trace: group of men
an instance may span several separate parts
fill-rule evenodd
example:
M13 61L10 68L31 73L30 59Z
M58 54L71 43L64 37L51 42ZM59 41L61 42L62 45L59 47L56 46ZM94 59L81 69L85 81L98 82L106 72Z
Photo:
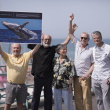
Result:
M108 45L103 42L102 41L102 36L100 32L98 31L94 31L92 34L92 36L93 40L96 45L95 47L91 48L90 48L88 43L90 38L88 33L87 32L83 32L80 37L80 42L72 35L69 36L72 41L72 42L75 47L75 56L74 63L76 71L76 75L74 79L74 90L75 102L76 110L92 110L92 106L91 87L91 76L92 78L92 87L94 91L96 98L97 102L98 110L109 110L110 108L110 66L110 45ZM74 30L73 31L75 24L72 25L72 21L74 17L73 14L69 17L69 34L73 34ZM92 72L92 76L91 74Z
M92 86L97 100L98 110L109 110L110 106L110 85L109 87L110 81L110 46L102 42L102 36L100 32L98 31L93 32L92 35L93 40L96 45L95 47L91 48L90 48L88 43L90 38L88 33L87 32L83 32L80 37L80 42L75 38L73 34L77 27L76 23L72 25L72 21L74 18L73 13L69 18L69 34L65 41L61 44L68 44L71 38L73 44L75 47L75 56L74 63L76 71L76 75L74 78L74 90L75 100L76 110L92 110L92 106L91 85L91 75L92 77ZM7 66L7 76L6 97L6 102L4 110L9 110L11 105L14 101L15 97L16 98L18 107L18 110L23 110L23 103L25 103L27 90L26 85L24 84L26 76L28 65L28 61L33 55L32 73L34 76L34 89L32 103L32 110L38 110L39 106L41 90L44 85L44 109L47 110L52 110L52 89L53 71L52 62L55 55L55 50L58 45L50 46L51 42L51 36L47 34L46 34L42 36L42 45L41 47L38 43L37 45L31 44L28 45L28 48L32 49L31 51L23 54L20 54L21 48L20 44L12 44L11 48L12 52L12 55L6 53L2 50L0 45L0 53L5 62Z

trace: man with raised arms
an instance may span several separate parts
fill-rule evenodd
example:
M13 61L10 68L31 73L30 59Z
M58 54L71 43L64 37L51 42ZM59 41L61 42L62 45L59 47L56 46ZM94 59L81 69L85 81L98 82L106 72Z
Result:
M40 99L41 92L42 90L43 85L44 87L44 109L47 110L52 110L52 88L53 72L53 66L52 68L53 63L54 62L52 62L55 55L55 49L56 49L58 45L50 46L51 42L51 36L47 34L46 34L42 36L42 44L43 44L35 54L33 58L32 71L31 73L34 75L34 89L32 103L32 110L38 110ZM61 44L68 44L69 41L69 37L67 37L65 41ZM28 48L33 49L35 45L34 44L30 44L29 43ZM74 27L73 31L75 29Z
M17 43L13 43L11 46L12 55L9 54L4 52L1 47L1 44L0 47L0 53L6 64L7 68L7 76L6 93L6 99L5 106L4 110L10 110L10 107L12 103L14 103L15 98L17 100L17 104L18 108L17 110L23 110L23 103L27 102L26 101L27 93L27 88L25 84L24 84L27 72L28 65L29 59L33 57L33 56L38 50L40 46L40 44L36 45L34 49L33 50L26 53L20 54L21 50L21 45Z
M80 37L80 43L73 35L67 36L71 38L72 42L75 47L75 54L74 63L76 71L76 76L74 78L74 90L75 102L76 110L92 110L92 104L91 87L91 79L90 74L92 73L93 69L93 61L92 48L90 48L88 43L90 38L88 33L87 32L83 32ZM74 27L78 27L74 23L72 27L72 21L74 17L73 14L69 17L69 34L73 34L74 31L73 30Z

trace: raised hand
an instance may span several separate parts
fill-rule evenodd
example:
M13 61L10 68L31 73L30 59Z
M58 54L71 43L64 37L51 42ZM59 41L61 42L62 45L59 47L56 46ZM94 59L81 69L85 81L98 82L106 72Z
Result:
M74 18L73 12L72 15L69 16L69 21L72 21Z
M77 28L78 26L74 23L72 26L72 33L74 33L74 32Z

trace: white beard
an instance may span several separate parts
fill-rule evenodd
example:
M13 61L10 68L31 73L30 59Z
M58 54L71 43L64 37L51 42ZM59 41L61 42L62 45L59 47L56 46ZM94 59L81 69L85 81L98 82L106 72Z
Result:
M43 46L47 48L51 45L49 44L45 44L43 41Z

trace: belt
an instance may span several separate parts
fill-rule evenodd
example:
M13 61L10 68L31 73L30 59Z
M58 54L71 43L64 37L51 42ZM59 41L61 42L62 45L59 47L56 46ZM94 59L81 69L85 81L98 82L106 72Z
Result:
M15 85L23 85L25 83L21 84L17 84L6 81L9 83Z

